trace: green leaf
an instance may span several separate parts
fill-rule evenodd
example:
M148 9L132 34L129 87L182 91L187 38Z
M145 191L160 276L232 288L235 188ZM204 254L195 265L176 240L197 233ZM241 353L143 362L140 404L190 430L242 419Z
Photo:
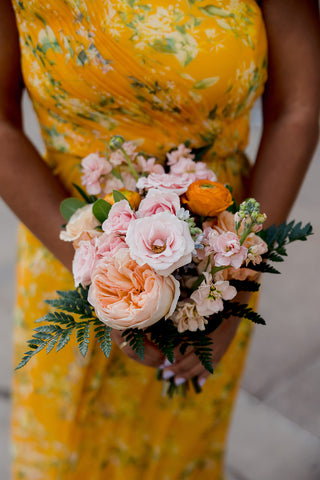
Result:
M210 77L203 79L194 83L193 88L196 89L205 89L210 87L214 85L218 82L220 77Z
M281 272L276 269L272 266L268 264L265 262L261 262L260 264L254 265L250 264L250 269L256 271L264 273L280 274Z
M79 349L82 356L85 357L88 349L90 336L90 323L88 322L83 323L82 321L80 328L78 325L77 336L77 340Z
M60 351L60 350L66 346L70 339L70 338L73 328L66 328L61 335L57 345L56 352Z
M116 170L115 168L112 168L111 173L113 176L122 181L123 180L121 174L121 172Z
M107 219L112 206L111 204L107 202L103 199L98 199L93 205L92 211L94 215L101 224Z
M99 344L100 348L107 359L108 358L109 358L111 351L112 347L111 336L111 327L104 325L101 321L97 320L96 323L97 327L95 329L95 337Z
M143 362L144 360L144 344L145 338L144 331L140 329L135 328L133 329L129 329L125 330L122 334L122 336L128 343L133 350Z
M113 190L113 196L114 200L116 203L122 200L126 200L129 204L131 209L130 201L129 203L129 201L122 192L115 190Z
M60 205L60 211L62 215L66 221L69 221L73 214L80 208L84 207L87 204L82 200L81 200L77 198L71 197L62 201Z
M231 285L236 288L237 291L244 291L255 292L259 291L261 285L257 282L248 280L241 281L237 280L230 280L230 285Z
M269 256L268 254L268 259L269 261L278 262L283 262L284 260L284 258L282 256L275 252L271 252Z
M72 184L83 198L84 199L86 203L90 204L95 202L97 199L98 198L94 195L88 195L81 187L74 183L72 183Z

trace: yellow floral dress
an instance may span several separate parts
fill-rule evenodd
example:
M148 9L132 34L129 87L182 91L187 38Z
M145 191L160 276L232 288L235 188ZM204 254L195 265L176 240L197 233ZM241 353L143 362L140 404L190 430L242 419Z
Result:
M193 147L208 147L204 158L222 180L232 183L237 193L250 167L243 151L247 143L249 113L254 101L262 92L266 77L266 34L259 6L251 0L48 0L13 0L19 32L24 80L39 119L46 150L45 160L71 192L73 182L79 182L79 162L90 152L104 152L106 143L112 135L121 134L128 140L139 140L140 150L164 160L166 150L186 141ZM227 430L251 331L250 323L243 321L231 346L213 375L207 382L201 395L190 392L186 398L169 399L161 397L161 385L155 378L155 371L132 361L115 347L108 361L97 347L93 346L85 359L81 358L73 341L59 354L43 352L15 374L13 404L13 478L33 480L199 480L223 478L223 461ZM19 240L17 307L15 317L15 364L21 358L35 321L47 312L44 299L53 297L56 290L73 288L72 276L24 227L20 227Z

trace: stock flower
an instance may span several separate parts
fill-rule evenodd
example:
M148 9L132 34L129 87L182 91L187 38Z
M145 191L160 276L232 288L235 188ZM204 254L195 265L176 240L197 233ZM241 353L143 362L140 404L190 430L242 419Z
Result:
M214 283L212 281L212 275L205 271L203 274L205 278L199 287L190 297L196 303L196 307L199 315L206 316L222 311L224 307L223 300L231 300L236 296L237 292L235 288L229 285L229 281L218 281Z
M60 232L60 239L66 241L75 241L79 239L81 235L85 234L89 237L92 238L101 234L101 232L96 231L95 227L100 225L100 223L95 217L92 212L92 204L88 204L83 207L79 208L72 216L66 226L66 229Z
M229 190L220 183L207 180L198 180L190 184L186 193L182 198L182 202L185 203L192 212L199 215L212 217L217 215L228 208L233 203L232 196Z
M188 148L182 143L174 150L169 153L167 153L167 163L170 167L171 166L177 163L180 159L185 158L187 158L193 160L194 158L194 154L191 154L191 149Z
M170 172L176 175L187 174L190 180L193 182L197 180L206 179L212 181L217 181L217 178L213 171L207 168L206 164L203 162L195 162L189 158L180 158L179 161L171 166Z
M165 173L164 169L162 165L156 163L156 158L152 157L145 159L143 155L139 155L136 157L137 171L139 172L143 172L161 174Z
M205 326L209 321L198 313L195 303L187 300L183 301L179 301L176 309L170 318L171 318L179 333L182 333L188 330L190 331L205 330Z
M262 255L268 251L268 246L259 236L254 234L255 233L250 233L247 237L244 243L244 244L248 249L248 253L246 261L246 265L247 265L251 262L255 265L261 263L262 259L261 255Z
M128 249L120 249L115 255L107 257L96 263L92 275L92 281L88 295L88 301L94 307L97 317L104 323L112 328L120 330L131 328L145 328L172 314L176 306L180 292L178 281L172 275L165 277L158 275L146 264L139 266L130 256Z
M102 227L103 231L108 234L113 233L123 234L123 236L127 232L130 222L136 218L134 211L131 208L127 200L121 200L121 201L114 203L111 208L107 219L103 222Z
M126 237L126 241L129 247L131 256L140 266L146 263L150 266L158 273L165 276L170 274L178 268L191 262L194 245L187 223L179 219L174 215L167 211L150 216L132 220L129 225Z
M123 189L117 190L119 191L126 197L130 204L133 210L135 210L138 208L141 201L141 197L138 192L125 189L121 188ZM108 194L104 196L104 201L105 200L112 205L115 203L113 195L113 193L108 193Z
M247 254L248 250L246 247L240 245L240 241L238 236L232 232L227 232L213 236L210 247L211 247L214 253L214 260L216 266L231 266L235 268L239 268L247 258Z
M112 169L111 165L104 159L106 158L101 157L96 153L91 153L81 161L82 171L83 169L83 174L81 178L82 183L86 188L89 195L96 195L100 193L101 189L100 181L101 176L106 175L110 173Z
M148 190L152 188L156 188L162 191L169 191L174 192L179 195L181 195L186 192L191 182L187 174L178 175L170 174L158 174L152 173L147 177L140 177L137 183L137 189L144 189Z
M163 192L157 189L150 189L147 194L145 198L141 202L139 208L137 212L137 217L139 218L154 215L160 213L164 211L168 211L173 214L176 215L180 207L180 201L179 197L176 193L172 192Z
M122 164L127 162L126 158L123 152L119 149L117 149L117 150L111 153L109 159L109 160L113 167L116 167ZM136 153L136 145L132 142L124 142L121 146L121 147L127 154L131 161L135 157Z

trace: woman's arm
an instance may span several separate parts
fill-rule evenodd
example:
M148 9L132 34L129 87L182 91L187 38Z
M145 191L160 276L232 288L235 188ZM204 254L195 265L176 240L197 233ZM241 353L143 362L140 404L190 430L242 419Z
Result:
M1 0L0 5L0 142L1 147L0 158L0 183L1 195L6 203L22 221L39 239L67 268L71 269L73 253L73 248L71 244L59 240L59 234L63 220L59 208L60 202L69 195L59 181L45 164L33 146L23 134L21 124L21 98L23 85L20 67L20 55L17 29L10 0Z
M261 5L266 24L269 47L269 76L263 100L264 129L256 162L253 170L249 187L249 195L257 199L268 216L267 224L279 224L287 218L303 180L318 140L318 126L320 102L320 32L318 0L264 0Z
M269 77L264 98L264 129L257 160L253 171L248 193L261 202L262 211L266 211L269 224L278 224L285 220L296 197L318 140L318 121L320 101L320 66L319 62L320 46L319 17L317 0L263 0L262 8L266 24L269 44ZM181 379L190 379L197 376L201 384L209 374L202 366L194 353L189 353L164 370ZM213 369L217 365L228 348L237 330L239 319L231 318L222 323L217 330L210 335L214 343L213 360ZM240 300L247 301L245 292Z

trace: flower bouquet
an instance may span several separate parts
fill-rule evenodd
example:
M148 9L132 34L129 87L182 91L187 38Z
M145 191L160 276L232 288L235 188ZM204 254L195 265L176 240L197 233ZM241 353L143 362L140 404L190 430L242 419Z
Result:
M120 135L111 138L105 158L94 152L82 160L82 187L74 185L82 198L68 198L62 202L61 211L67 222L59 237L64 241L73 242L74 250L73 271L75 291L57 291L57 298L45 301L52 307L52 311L36 322L47 324L36 326L32 337L28 342L29 348L17 368L21 368L36 354L45 348L48 354L55 346L57 352L66 346L72 334L75 333L80 352L85 357L89 345L91 328L103 353L108 359L112 347L111 329L121 330L124 344L128 344L143 361L145 338L154 342L167 360L173 364L176 351L185 352L190 346L206 370L212 373L212 341L209 336L224 320L232 316L244 318L259 324L265 323L262 317L247 305L234 300L239 291L257 292L260 286L257 280L259 272L279 273L269 262L282 262L287 254L286 245L297 240L304 240L313 233L311 225L292 222L262 230L266 216L260 212L258 202L251 198L238 206L232 197L232 189L218 182L216 176L200 159L204 149L192 150L183 144L168 153L166 165L157 163L155 158L137 152L135 142L126 142ZM171 378L167 383L169 396L179 390L185 392L187 385L176 386ZM195 391L202 390L194 380Z

